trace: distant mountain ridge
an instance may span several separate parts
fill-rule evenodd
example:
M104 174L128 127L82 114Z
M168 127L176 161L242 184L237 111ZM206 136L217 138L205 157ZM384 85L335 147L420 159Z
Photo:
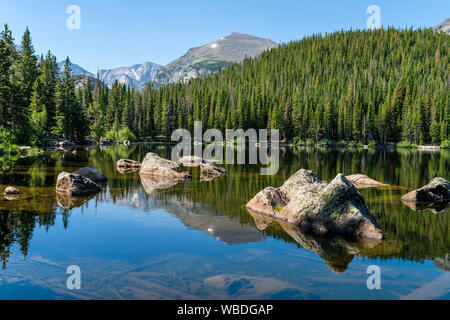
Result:
M98 71L100 80L110 87L111 87L116 80L120 83L134 88L137 87L144 88L147 83L151 82L158 86L160 85L182 81L186 81L193 78L211 76L221 68L223 69L236 62L242 62L246 57L251 58L260 54L264 51L278 46L279 45L271 40L241 33L232 33L226 36L202 46L192 48L188 50L186 54L164 66L150 62L145 62L141 64L136 64L130 67L122 67L111 69L102 69ZM71 62L72 71L75 76L88 76L96 79L96 75L88 71L75 63ZM64 60L57 64L60 72L64 70Z
M120 83L134 88L135 87L142 85L151 81L157 72L162 66L154 63L149 62L145 62L141 64L136 64L130 67L121 67L113 69L107 70L99 70L99 79L109 86L111 86L116 80Z
M170 63L159 70L152 81L157 84L165 84L174 82L185 81L193 78L209 76L217 72L220 68L224 68L236 62L241 62L247 57L251 58L260 54L264 51L279 45L271 40L240 33L232 33L217 40L202 46L189 49L186 54Z
M84 75L91 77L95 77L94 74L93 74L80 66L72 62L71 61L71 66L73 74L73 75L77 76ZM61 74L64 71L65 61L62 61L58 63L58 69Z

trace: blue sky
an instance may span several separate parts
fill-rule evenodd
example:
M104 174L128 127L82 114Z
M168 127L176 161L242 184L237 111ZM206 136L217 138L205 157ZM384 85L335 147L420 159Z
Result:
M27 25L30 29L37 54L50 50L61 60L67 56L74 62L92 72L98 70L130 65L147 61L164 65L183 54L190 48L211 42L232 32L242 32L265 38L269 38L278 43L296 40L314 33L366 28L366 21L369 16L366 12L368 5L378 5L381 10L381 22L383 26L408 27L428 27L437 25L450 16L450 0L429 0L425 1L407 0L344 0L340 1L264 0L167 0L163 1L141 0L119 1L115 0L0 0L0 24L8 23L12 29L18 43ZM70 30L65 26L69 15L65 11L69 5L78 5L81 10L81 30Z

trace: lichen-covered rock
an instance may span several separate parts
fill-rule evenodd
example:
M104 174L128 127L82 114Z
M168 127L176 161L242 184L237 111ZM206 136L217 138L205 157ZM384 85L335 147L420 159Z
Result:
M95 168L91 167L83 167L73 172L76 174L78 174L95 182L102 182L107 181L107 177L99 170Z
M201 179L206 180L211 180L227 174L228 172L226 169L212 165L213 164L205 163L207 164L202 164L200 165L201 173Z
M273 217L278 217L278 212L288 204L289 200L285 194L278 188L268 187L260 192L246 204L246 208L254 212L267 215Z
M170 178L174 180L185 180L191 178L191 175L187 172L180 172L178 164L170 160L164 159L160 157L154 153L148 153L145 157L141 165L140 174L143 175L150 175L162 177Z
M93 181L78 174L73 173L61 172L58 176L56 186L56 191L61 193L65 193L69 196L79 197L88 195L99 192L101 190L100 186Z
M121 159L117 161L116 166L118 168L139 168L141 167L141 163L137 161L128 159Z
M437 202L450 201L450 183L446 180L440 177L438 177L431 180L429 184L419 189L410 192L402 197L401 200L405 202L411 201L416 202Z
M10 186L6 188L4 192L5 195L11 195L20 194L20 193L19 189Z
M328 184L322 181L315 173L305 170L300 170L279 189L269 187L257 194L247 205L248 209L285 221L320 234L343 234L361 238L384 239L384 235L366 207L364 199L354 186L342 174L338 174L335 179Z
M356 174L352 175L346 176L347 180L351 182L356 188L361 189L366 188L377 187L390 186L387 184L385 184L375 180L365 175L361 174Z
M286 206L278 215L282 219L318 233L331 233L346 234L358 237L363 237L377 239L383 239L384 237L374 218L370 214L365 205L364 198L356 189L342 174L338 174L335 179L328 184L316 183L301 187L296 194Z
M280 188L280 190L287 195L289 199L293 197L297 192L300 188L306 185L317 184L327 184L319 178L314 172L310 170L301 169L298 171L287 180L284 183Z

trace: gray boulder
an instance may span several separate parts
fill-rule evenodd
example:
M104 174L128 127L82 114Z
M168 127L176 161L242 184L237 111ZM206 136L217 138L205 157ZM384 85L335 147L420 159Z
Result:
M191 178L191 175L187 172L181 172L177 163L160 157L154 153L148 153L145 157L141 165L140 174L143 175L150 175L162 177L169 178L175 181L185 180Z
M20 193L19 189L10 186L8 187L4 190L4 194L7 195L13 195L20 194Z
M73 172L76 174L78 174L95 182L103 182L107 180L107 177L99 170L95 168L89 167L83 167Z
M409 192L400 199L404 202L437 202L450 201L450 183L446 180L440 177L438 177L431 180L429 184L419 189Z
M355 174L347 176L346 175L347 180L351 182L355 187L359 189L375 187L379 187L390 186L387 184L385 184L375 180L365 175L361 174Z
M117 161L116 166L118 168L139 168L141 167L141 163L137 161L128 159L121 159Z
M201 176L200 177L202 180L209 181L227 174L229 172L225 169L220 167L217 167L209 163L205 163L200 165L201 172Z
M78 197L87 196L101 191L100 186L93 181L78 174L74 173L61 172L57 177L56 190L58 192L67 194L70 197Z
M338 234L354 236L358 238L385 239L383 234L375 220L368 211L363 197L356 189L342 174L338 174L335 179L328 184L320 179L314 172L302 169L285 182L281 188L267 188L255 196L246 206L249 209L301 227L319 234Z

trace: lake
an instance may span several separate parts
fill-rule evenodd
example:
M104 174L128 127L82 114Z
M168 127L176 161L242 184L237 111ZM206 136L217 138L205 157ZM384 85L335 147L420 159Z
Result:
M125 158L142 161L148 151L170 159L171 144L140 144L128 146L115 145L108 148L78 148L76 153L59 151L17 160L13 169L0 175L0 250L2 267L0 271L0 299L415 299L450 299L450 218L448 207L429 209L410 207L398 200L402 195L424 185L437 176L450 180L450 151L430 152L406 150L280 148L280 171L274 176L260 176L260 165L224 165L230 174L212 181L200 181L200 168L188 168L194 178L158 191L137 173L120 174L115 167L116 160ZM328 182L340 172L346 174L362 173L391 186L361 190L367 206L385 234L386 240L375 245L336 237L319 237L261 216L253 216L243 207L258 192L268 186L279 186L300 168L311 169ZM108 178L100 193L90 198L64 199L55 194L56 177L62 171L72 172L83 166L92 166L102 171ZM80 266L81 274L81 290L69 290L66 285L67 268L72 265ZM381 269L381 289L368 290L367 280L371 275L367 270L373 264ZM7 200L3 194L4 188L10 185L18 187L22 193L17 200Z

